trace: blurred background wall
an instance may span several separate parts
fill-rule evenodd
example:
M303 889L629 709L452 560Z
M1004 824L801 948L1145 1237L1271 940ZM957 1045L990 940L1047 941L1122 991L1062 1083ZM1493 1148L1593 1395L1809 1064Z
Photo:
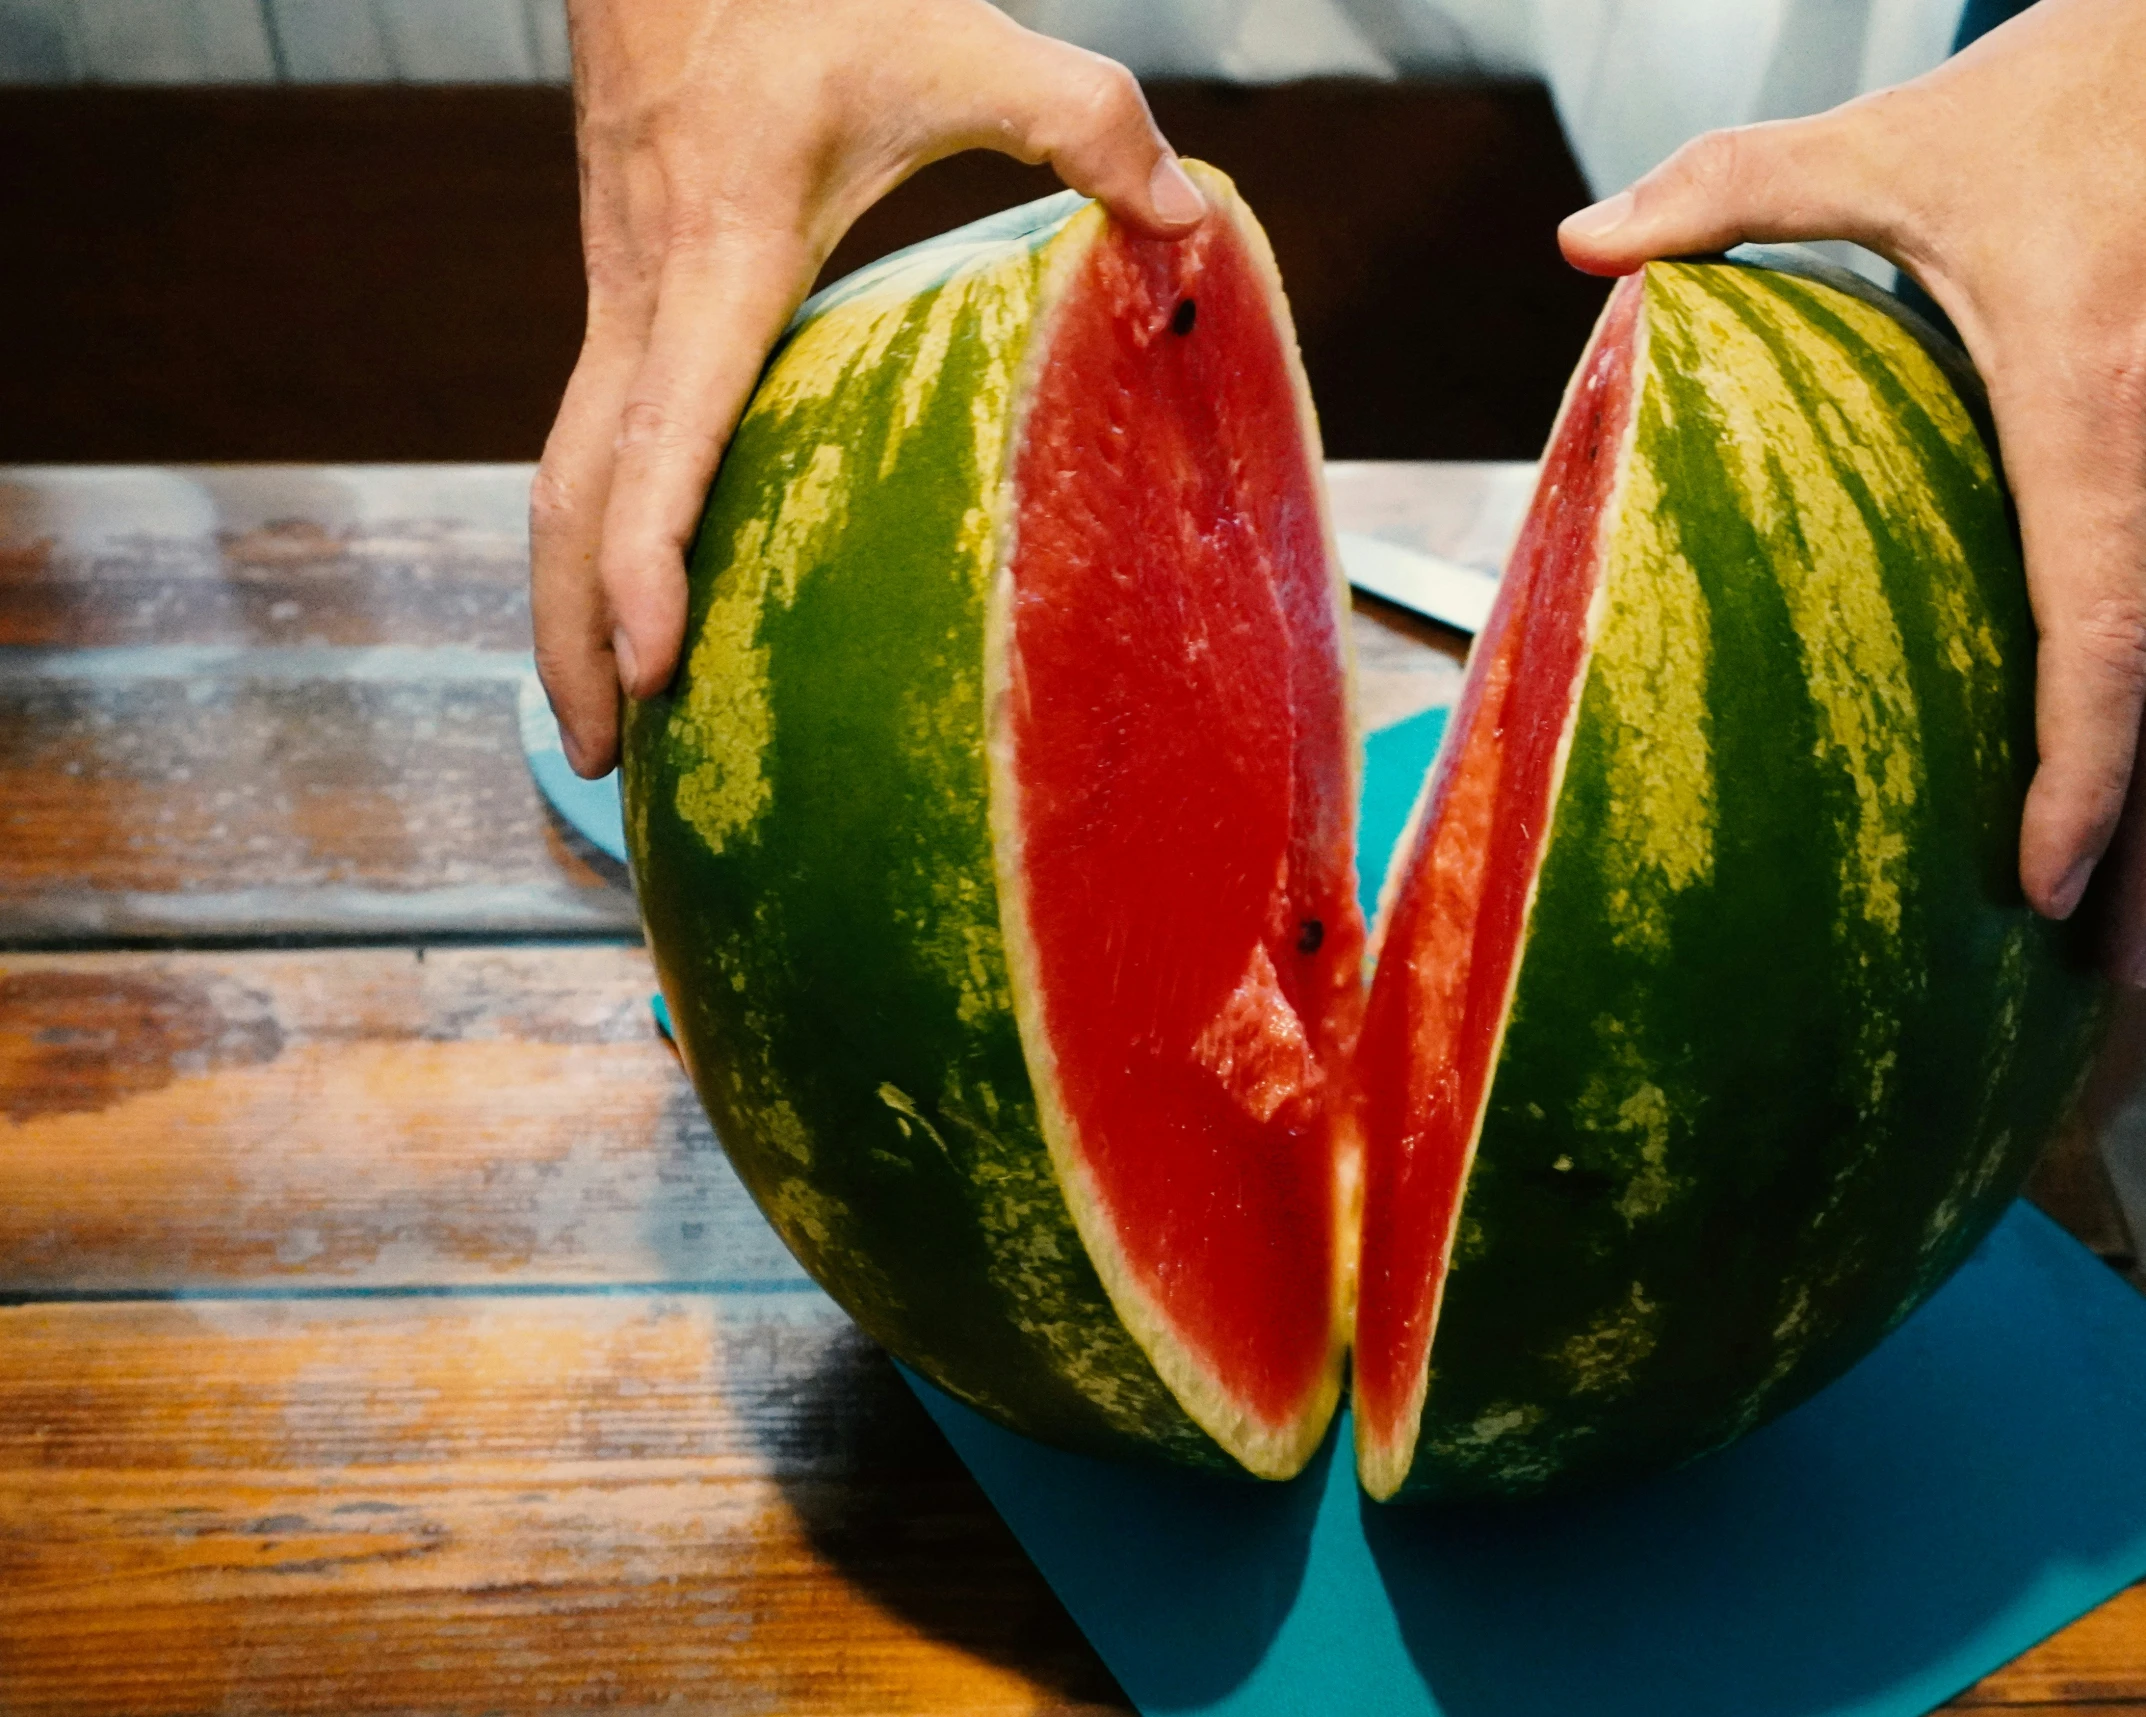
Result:
M183 87L37 86L0 91L0 461L531 459L536 456L580 337L582 305L570 101L557 85L269 84ZM1325 81L1256 88L1169 80L1149 85L1157 115L1179 146L1232 172L1268 226L1291 294L1331 453L1345 457L1533 457L1603 293L1559 261L1553 225L1587 193L1542 86L1515 80L1436 84ZM865 217L829 264L831 278L891 248L1055 187L1049 173L977 153L927 168Z
M10 82L219 83L417 81L479 83L564 82L569 72L563 0L0 0L0 79Z
M0 0L0 460L534 458L580 337L581 297L563 0ZM1158 117L1178 147L1231 171L1273 233L1332 453L1347 457L1526 457L1537 451L1603 289L1565 270L1553 246L1556 219L1709 126L1812 110L1942 58L1962 0L1001 0L1021 20L1123 59L1146 79ZM829 272L1052 187L1048 174L974 155L929 168L862 221Z
M2016 10L2025 0L997 0L1017 20L1119 59L1144 77L1268 84L1326 77L1382 79L1540 78L1549 88L1584 171L1599 192L1628 182L1705 128L1808 113L1930 68L1960 39ZM562 82L569 72L563 0L0 0L0 82Z

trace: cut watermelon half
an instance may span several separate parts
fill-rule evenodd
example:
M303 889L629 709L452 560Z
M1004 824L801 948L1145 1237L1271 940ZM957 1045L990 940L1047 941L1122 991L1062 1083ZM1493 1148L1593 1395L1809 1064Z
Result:
M1355 1240L1353 1082L1364 937L1352 875L1356 768L1348 716L1347 597L1324 508L1318 436L1272 254L1226 176L1188 162L1212 213L1186 240L1145 239L1069 193L941 237L841 281L803 308L732 439L693 549L687 663L672 689L628 714L627 829L650 933L688 1067L744 1183L814 1278L900 1359L1006 1425L1070 1447L1284 1477L1311 1458L1340 1398Z
M1360 1473L1379 1498L1512 1494L1690 1459L1802 1399L1907 1315L1989 1227L2073 1088L2100 1014L2069 933L2034 920L2011 885L2032 733L2032 627L2000 482L1952 385L1886 310L1803 280L1722 265L1657 265L1616 289L1559 416L1536 498L1388 893L1375 981L1363 1001L1343 584L1323 508L1317 435L1271 255L1225 177L1191 163L1213 214L1187 241L1141 239L1069 194L875 263L804 307L733 436L692 551L687 662L670 690L627 712L625 822L647 925L684 1059L744 1184L811 1274L891 1352L1000 1423L1068 1447L1284 1477L1308 1461L1329 1423L1353 1329Z
M2032 767L2032 632L2002 490L1959 387L1894 306L1851 278L1736 264L1654 264L1615 287L1556 422L1533 499L1410 838L1391 872L1358 1059L1365 1143L1365 1213L1353 1366L1359 1476L1375 1499L1514 1496L1665 1469L1731 1442L1838 1377L1935 1289L1993 1223L2068 1104L2098 1027L2094 984L2075 933L2034 918L2016 891L2019 810Z
M1410 831L1399 844L1382 907L1376 970L1358 1060L1368 1144L1353 1387L1360 1469L1372 1495L1392 1495L1412 1462L1430 1371L1431 1347L1462 1202L1507 1013L1586 662L1591 616L1603 583L1602 527L1633 419L1631 381L1641 299L1635 279L1619 288L1575 377L1546 452L1542 476L1487 624L1474 646L1468 679Z
M991 729L996 846L1016 1009L1060 1186L1112 1302L1186 1412L1252 1473L1284 1476L1310 1457L1338 1400L1354 1222L1348 1060L1359 1023L1363 933L1352 869L1355 773L1341 626L1346 598L1322 504L1316 431L1265 241L1218 195L1219 214L1187 242L1159 243L1112 226L1065 260L1054 309L1031 354L1029 402L1012 474L1011 544L994 598Z

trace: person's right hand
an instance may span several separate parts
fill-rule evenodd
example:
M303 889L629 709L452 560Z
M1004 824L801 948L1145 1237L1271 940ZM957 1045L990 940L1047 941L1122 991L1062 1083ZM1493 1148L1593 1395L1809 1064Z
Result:
M1565 220L1560 236L1569 260L1595 273L1627 273L1649 258L1714 251L1745 240L1854 239L1909 270L1953 320L1987 384L2007 475L2018 503L2030 596L2039 630L2036 767L2020 842L2020 882L2036 910L2059 919L2073 913L2122 820L2126 827L2111 888L2108 966L2125 983L2146 986L2146 768L2138 768L2146 700L2146 88L2146 0L2042 0L1924 77L1811 117L1702 136L1627 190Z
M1201 197L1156 129L1136 81L1115 63L1020 28L983 0L570 0L588 295L586 336L532 488L532 587L537 663L574 768L599 775L616 760L620 692L645 698L670 681L682 643L686 601L683 556L715 467L770 348L850 222L920 165L975 146L1053 165L1062 179L1140 229L1165 237L1188 232L1206 213Z

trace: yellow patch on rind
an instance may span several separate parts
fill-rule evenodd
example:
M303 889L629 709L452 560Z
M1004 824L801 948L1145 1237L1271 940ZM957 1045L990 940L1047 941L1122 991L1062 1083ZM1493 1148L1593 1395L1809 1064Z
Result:
M1862 416L1853 425L1836 409L1814 413L1798 398L1792 379L1816 390L1846 378L1865 388L1845 356L1818 332L1783 320L1777 303L1740 271L1656 265L1649 270L1650 310L1674 347L1670 362L1698 381L1723 420L1724 471L1737 486L1744 513L1760 535L1798 638L1818 729L1819 752L1842 769L1854 797L1853 825L1843 855L1845 902L1887 938L1898 936L1909 875L1910 816L1922 786L1918 709L1900 627L1886 590L1879 546L1841 474L1845 443L1885 432ZM1784 375L1776 352L1738 312L1735 300L1779 330L1811 372L1801 379Z
M1660 1306L1647 1298L1641 1283L1633 1282L1626 1302L1606 1309L1590 1326L1561 1345L1555 1356L1577 1394L1614 1395L1630 1387L1633 1368L1653 1353L1659 1341Z
M1681 549L1659 476L1644 460L1633 460L1607 540L1607 607L1589 670L1588 694L1603 706L1615 730L1608 738L1608 804L1602 858L1605 903L1618 944L1656 953L1667 952L1666 906L1671 895L1711 880L1716 812L1708 700L1709 607L1694 568ZM1661 408L1658 398L1639 401L1640 413Z

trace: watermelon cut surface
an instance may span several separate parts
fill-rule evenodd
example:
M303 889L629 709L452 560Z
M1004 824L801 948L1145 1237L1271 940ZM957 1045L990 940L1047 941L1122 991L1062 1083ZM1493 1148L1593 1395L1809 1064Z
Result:
M1368 1134L1382 1143L1367 1163L1355 1377L1360 1443L1376 1462L1393 1462L1420 1412L1429 1346L1489 1075L1510 1001L1521 933L1540 861L1602 569L1595 553L1631 415L1631 370L1639 297L1629 291L1617 296L1587 356L1540 478L1539 496L1516 543L1450 730L1449 759L1428 795L1412 869L1381 930L1394 977L1377 988L1359 1057Z
M1724 1443L1827 1383L1921 1302L1993 1224L2075 1093L2095 1037L2101 997L2075 929L2035 918L2015 882L2020 808L2033 765L2033 634L2015 540L1993 463L1954 383L1895 313L1842 285L1746 266L1666 264L1619 283L1568 393L1497 611L1475 657L1413 840L1397 858L1360 1057L1366 1120L1366 1216L1355 1359L1359 1473L1378 1498L1516 1494L1671 1465Z
M628 718L626 818L646 920L683 1055L743 1180L806 1267L895 1355L1005 1423L1064 1444L1284 1477L1310 1457L1338 1401L1353 1231L1348 1053L1358 1025L1363 934L1352 878L1354 787L1340 580L1323 509L1316 434L1271 256L1226 178L1196 169L1215 213L1188 242L1142 240L1070 196L1021 209L877 264L806 306L727 453L692 552L687 661L676 685Z
M1361 947L1351 855L1353 785L1335 581L1296 380L1255 255L1219 222L1180 246L1111 238L1083 254L1054 319L1015 465L1014 545L1002 587L1005 669L994 712L1003 881L1032 1068L1082 1233L1115 1302L1177 1393L1262 1466L1293 1466L1331 1380L1342 1257L1331 1075L1356 1035Z

